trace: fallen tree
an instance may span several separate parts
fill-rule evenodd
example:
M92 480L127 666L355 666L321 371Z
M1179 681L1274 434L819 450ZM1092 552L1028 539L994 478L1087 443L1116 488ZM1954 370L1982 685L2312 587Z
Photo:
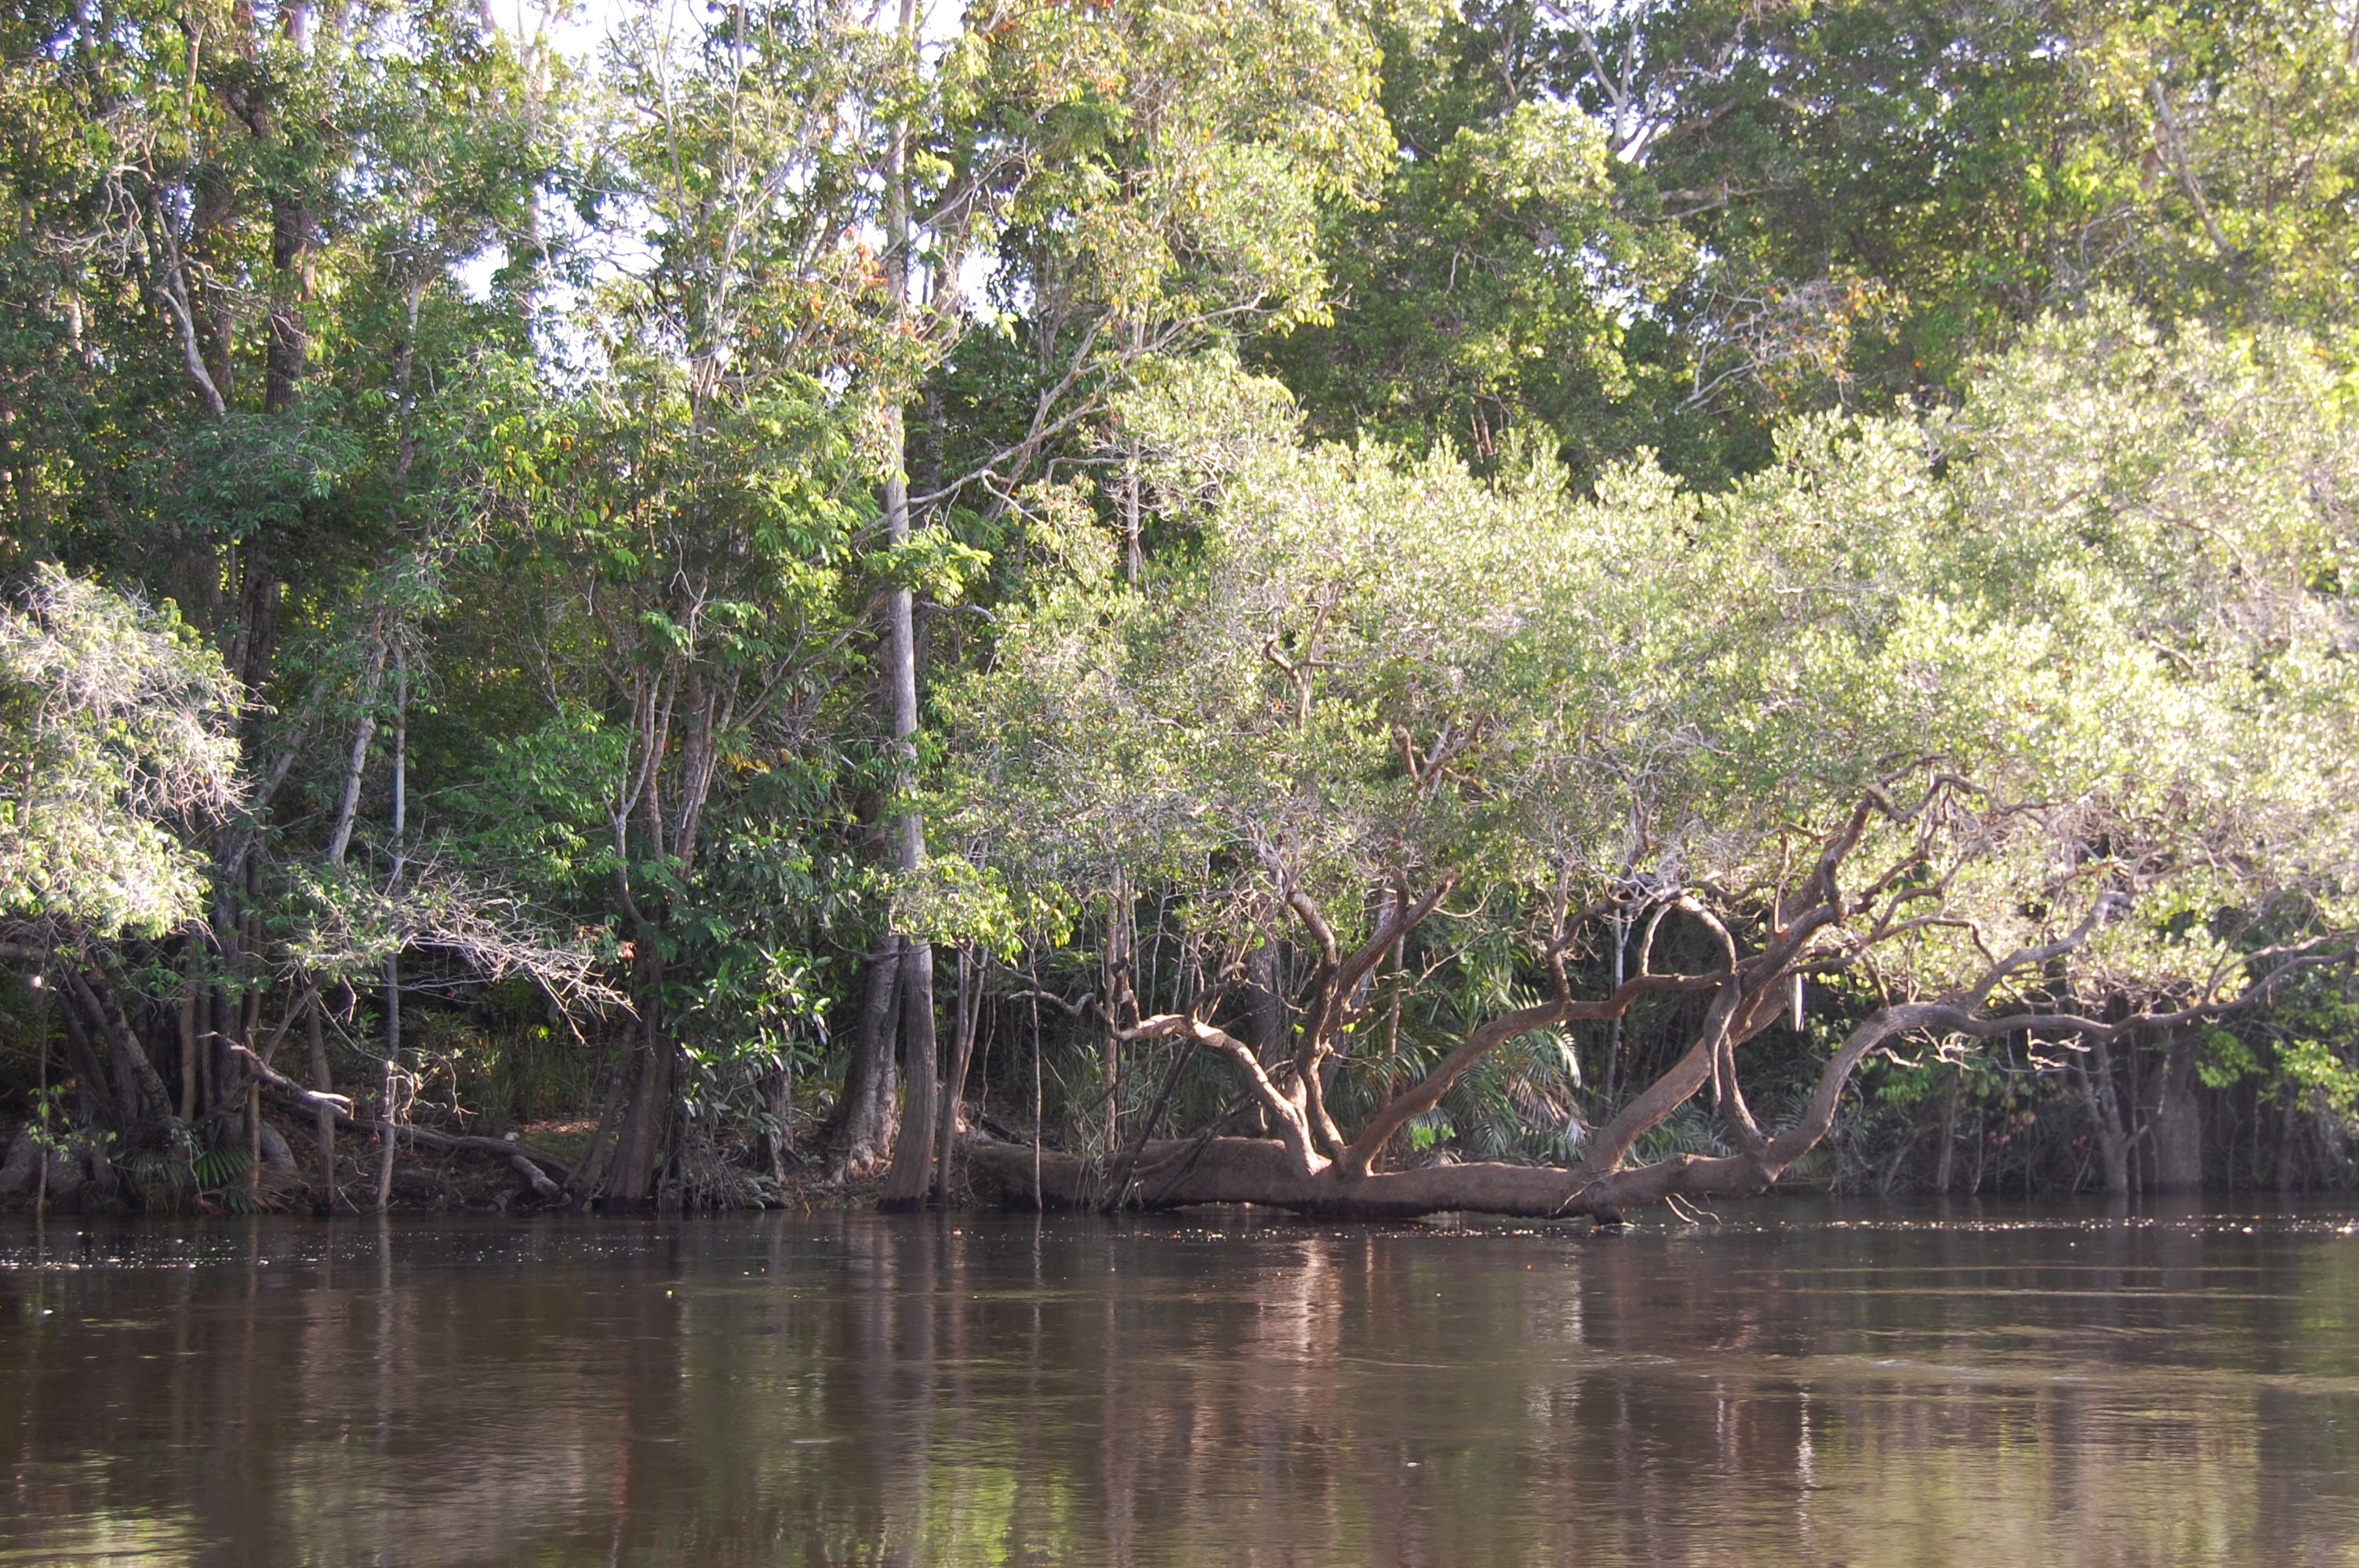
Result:
M1095 1010L1108 1054L1169 1044L1223 1059L1266 1136L1151 1139L1167 1091L1120 1153L1078 1159L984 1143L970 1157L980 1184L1019 1201L1257 1202L1322 1215L1392 1218L1443 1210L1610 1217L1636 1203L1767 1189L1827 1136L1853 1073L1876 1051L1963 1053L1995 1036L2023 1033L2057 1064L2094 1044L2199 1024L2262 1003L2287 976L2348 955L2359 816L2337 772L2359 736L2346 645L2359 619L2330 562L2349 557L2359 461L2314 373L2293 349L2155 340L2125 314L2102 312L2035 341L1950 418L1796 428L1777 467L1721 495L1695 496L1645 465L1607 476L1580 503L1546 464L1480 481L1452 460L1302 445L1281 395L1218 366L1178 373L1125 412L1169 532L1190 542L1142 593L1081 578L1051 587L1004 641L1005 668L967 697L965 815L950 825L1025 908L1050 908L1097 940ZM1562 1164L1438 1160L1417 1133L1508 1044L1670 1004L1696 1013L1684 1051L1635 1093L1595 1096ZM1824 1041L1812 1084L1772 1127L1746 1099L1744 1048L1777 1024L1801 1034L1810 989L1839 993L1849 1027ZM1181 914L1195 993L1151 1009L1136 993L1134 909L1145 888ZM1701 1095L1723 1152L1641 1157L1647 1136Z
M353 1102L347 1097L306 1088L242 1045L231 1047L261 1085L291 1107L324 1115L341 1127L375 1131L390 1144L397 1140L433 1148L484 1154L506 1162L541 1201L554 1203L564 1198L563 1184L572 1177L576 1162L512 1137L502 1139L451 1133L385 1119L363 1119L355 1115Z

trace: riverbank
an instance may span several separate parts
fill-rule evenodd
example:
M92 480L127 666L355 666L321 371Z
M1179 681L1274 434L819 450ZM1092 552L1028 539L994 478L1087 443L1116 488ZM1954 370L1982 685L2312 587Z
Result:
M258 1141L239 1129L179 1148L120 1151L84 1141L48 1151L45 1173L32 1127L9 1131L0 1162L0 1212L44 1211L63 1216L153 1215L202 1217L244 1214L408 1213L537 1214L582 1208L567 1184L596 1126L590 1119L566 1119L529 1124L495 1138L425 1125L400 1130L388 1169L382 1139L375 1131L346 1130L333 1139L333 1187L324 1177L316 1131L308 1120L265 1115ZM832 1182L816 1166L789 1163L777 1178L734 1167L699 1173L697 1209L797 1210L875 1201L882 1170Z

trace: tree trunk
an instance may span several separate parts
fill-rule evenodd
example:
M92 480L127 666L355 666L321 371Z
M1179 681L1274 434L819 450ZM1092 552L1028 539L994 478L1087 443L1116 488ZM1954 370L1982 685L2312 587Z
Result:
M604 1188L608 1206L629 1209L648 1207L653 1203L672 1100L673 1067L671 1041L660 1027L651 983L646 989L642 1006L646 1013L636 1080L618 1138Z
M1254 948L1247 959L1249 1043L1261 1061L1272 1065L1286 1054L1287 1016L1282 974L1283 952L1279 943L1266 940Z
M842 1181L875 1162L891 1107L895 1082L894 1052L899 972L899 953L897 942L864 962L862 1003L831 1139L830 1178Z
M46 1152L36 1137L36 1123L28 1122L21 1128L8 1145L4 1158L0 1158L0 1195L15 1194L35 1184L41 1177Z
M112 1072L114 1116L108 1119L115 1130L136 1135L150 1128L166 1125L173 1119L173 1099L116 1000L114 978L94 965L88 975L78 965L67 964L59 968L72 999L80 1004L91 1030L93 1050L103 1039Z
M332 1213L337 1192L335 1159L335 1118L332 1109L323 1105L315 1110L315 1137L320 1165L321 1189L314 1211L323 1217ZM333 1084L324 1041L321 1000L315 989L308 1000L306 1027L309 1065L314 1088L322 1094L332 1093Z
M929 944L912 940L906 948L900 989L905 1061L903 1113L885 1203L896 1208L921 1203L929 1184L935 1108L935 1033L931 953ZM895 590L888 604L885 676L890 704L894 762L895 866L903 874L916 873L924 864L923 824L912 799L917 759L917 654L913 593L905 586ZM911 231L907 159L908 127L906 119L895 126L885 172L887 243L897 289L896 310L906 315L909 305ZM906 543L911 528L905 424L895 409L884 497L887 541L896 547ZM915 43L916 0L900 0L898 27L905 39Z
M905 1047L902 1071L904 1103L894 1158L878 1206L884 1212L908 1212L921 1209L931 1188L938 1108L938 1049L932 1000L932 952L930 944L921 940L911 943L903 966L902 1032Z
M359 696L361 709L356 724L325 854L331 864L342 867L357 817L357 808L376 721L375 705L387 652L386 638L381 620L372 630Z
M2159 1099L2153 1126L2156 1189L2162 1192L2192 1193L2202 1189L2202 1128L2196 1066L2200 1038L2192 1028L2175 1030L2167 1039Z
M66 1033L67 1065L75 1081L83 1121L103 1126L112 1117L114 1102L112 1084L97 1053L84 1007L76 993L71 976L60 966L61 985L58 1012Z
M385 1064L382 1076L379 1112L380 1142L378 1166L374 1199L375 1211L382 1214L389 1207L397 1138L397 1102L400 1086L396 1064L389 1057Z
M383 1212L389 1201L394 1142L393 1098L397 1087L406 1093L408 1086L400 1076L403 1033L400 947L397 945L388 953L382 967L388 1129L379 1174L377 1206ZM397 674L395 710L395 747L390 823L393 861L387 885L389 892L402 877L406 834L406 711L408 694L406 654L397 644ZM366 730L356 742L345 800L347 809L356 799L360 769L366 760ZM350 816L348 809L332 850L332 857L340 865L349 835ZM376 657L383 659L381 643Z
M308 356L308 328L304 317L311 288L310 256L316 226L310 205L298 197L281 191L272 196L272 254L275 277L267 329L265 399L266 413L285 413L295 406Z
M212 1105L222 1045L213 1023L215 988L208 987L199 997L195 1010L198 1047L197 1063L198 1087L196 1097L197 1114L203 1115Z
M1940 1150L1934 1183L1934 1192L1946 1198L1951 1194L1954 1174L1955 1134L1956 1120L1962 1090L1963 1070L1953 1071L1945 1102L1940 1132Z
M1678 1196L1743 1195L1767 1190L1779 1173L1740 1157L1680 1156L1595 1177L1564 1168L1472 1162L1350 1177L1338 1167L1305 1177L1287 1145L1274 1139L1161 1139L1146 1144L1134 1169L1133 1200L1139 1207L1160 1208L1214 1203L1251 1203L1321 1217L1350 1219L1405 1219L1441 1212L1472 1212L1539 1219L1617 1218L1623 1209ZM1092 1189L1086 1162L1067 1152L1041 1152L1038 1185L1034 1182L1034 1150L1029 1146L976 1140L965 1146L965 1167L979 1200L1026 1208L1064 1206Z
M938 1107L933 1191L938 1200L947 1206L951 1196L951 1163L959 1130L960 1114L976 1031L975 972L971 950L962 946L957 954L955 1004L951 1057Z
M1603 1103L1605 1114L1610 1115L1617 1105L1625 1019L1618 1012L1609 1022ZM1611 980L1615 991L1619 990L1626 979L1627 946L1630 921L1625 915L1616 914L1609 918L1609 926L1614 935L1611 966Z
M579 1199L588 1199L599 1192L612 1149L612 1142L630 1084L636 1077L636 1054L635 1051L617 1061L610 1072L598 1121L578 1161L565 1176L565 1185Z
M2289 1194L2296 1189L2297 1146L2300 1124L2301 1091L2289 1086L2282 1092L2280 1134L2274 1183L2280 1195Z
M311 258L318 230L315 214L304 192L288 185L279 185L269 195L273 274L266 358L265 410L270 414L285 413L295 406L308 358L308 324L304 315L313 290ZM308 52L311 6L301 0L281 5L278 18L284 38L299 53ZM250 121L257 139L269 138L273 122L258 111Z
M757 1152L761 1165L775 1184L785 1181L788 1162L795 1156L788 1118L791 1113L794 1076L790 1058L780 1061L761 1085L769 1124L762 1133Z
M193 175L189 262L204 265L178 269L193 297L188 302L193 314L190 329L199 339L199 355L212 398L225 406L237 396L234 289L212 281L236 276L235 240L237 201L225 169L207 163ZM159 214L162 225L175 222L171 213Z
M258 1080L249 1082L246 1098L245 1126L248 1141L249 1160L245 1176L245 1184L249 1195L258 1195L261 1168L264 1162L264 1125L261 1104L261 1087Z
M2130 1130L2124 1120L2109 1044L2100 1036L2073 1065L2097 1143L2104 1190L2110 1195L2125 1195L2130 1191L2129 1173Z
M1284 953L1280 943L1266 939L1253 949L1246 959L1248 1044L1260 1062L1273 1065L1287 1055L1287 1005L1283 983ZM1256 1101L1250 1107L1251 1128L1259 1136L1273 1131L1265 1108Z
M202 947L195 935L184 937L185 977L177 1011L178 1036L180 1054L179 1116L183 1122L192 1121L196 1114L200 1056L196 1016L201 989Z

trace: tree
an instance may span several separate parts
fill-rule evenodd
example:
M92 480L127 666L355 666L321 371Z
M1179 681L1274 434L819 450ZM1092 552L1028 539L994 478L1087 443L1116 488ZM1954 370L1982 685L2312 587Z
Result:
M170 612L153 612L50 566L38 571L23 608L0 608L0 674L8 693L0 773L5 816L0 833L0 913L20 930L68 942L163 933L202 911L203 855L190 839L237 805L239 749L230 729L238 694L219 663Z
M2219 1016L2325 957L2348 925L2355 824L2338 775L2352 736L2343 509L2355 454L2316 358L2299 340L2163 339L2118 305L2054 324L1984 375L1957 417L1790 426L1775 468L1721 493L1690 492L1643 461L1611 472L1580 503L1544 460L1480 482L1451 456L1300 444L1284 395L1220 367L1182 368L1125 411L1154 444L1158 506L1190 540L1141 593L1078 576L1005 633L1003 683L972 689L970 809L1017 880L1090 888L1169 878L1217 958L1189 1007L1150 1015L1119 989L1101 1005L1122 1040L1180 1039L1227 1059L1277 1137L1147 1147L1137 1179L1160 1202L1241 1199L1364 1216L1458 1208L1609 1215L1633 1201L1766 1187L1811 1150L1861 1059L1912 1036L1937 1044L2028 1032L2066 1050ZM1460 1076L1516 1039L1678 997L1700 1010L1678 1062L1586 1129L1569 1167L1398 1163ZM1855 999L1862 1015L1775 1131L1746 1103L1741 1048L1800 1014L1806 987ZM1470 967L1485 944L1513 944L1528 987L1428 1048L1381 1029L1383 990ZM1265 1060L1235 1025L1248 952L1284 938L1308 953L1282 1051ZM1625 1163L1643 1138L1704 1088L1734 1152ZM1628 931L1628 969L1595 981Z
M1379 154L1370 41L1362 21L1322 3L1147 6L1096 12L1053 5L1013 6L977 16L941 69L946 92L939 196L888 211L886 226L908 333L947 359L984 312L955 291L963 259L996 248L998 302L1021 308L1021 369L992 382L995 403L959 441L938 417L923 432L936 482L913 501L907 485L908 447L897 452L885 492L888 532L929 509L939 517L965 503L987 524L1027 517L1043 501L1034 489L1106 446L1112 400L1141 363L1268 320L1312 319L1323 310L1325 277L1315 241L1321 211L1365 193ZM939 1123L956 1119L960 1074L939 1085L930 940L905 928L894 946L902 982L903 1108L885 1204L916 1207L934 1189ZM894 600L885 665L900 775L894 790L895 873L906 891L925 883L925 833L914 789L919 718L915 600ZM1126 508L1129 560L1139 558L1138 511Z
M728 1017L743 997L713 994L723 973L784 972L799 961L777 949L750 969L733 963L707 871L714 864L708 822L766 771L756 761L798 762L818 748L811 726L832 684L858 669L854 640L878 575L954 586L957 566L875 550L865 491L896 460L885 430L916 351L901 336L885 265L860 231L875 215L890 118L912 86L907 52L840 5L783 5L719 11L690 26L652 8L625 17L607 62L617 115L593 159L604 201L594 219L628 254L585 290L574 323L583 352L576 388L548 408L526 403L500 433L495 501L511 561L535 574L528 593L485 585L535 628L511 643L559 697L527 753L574 783L549 804L569 815L595 800L597 846L575 866L603 880L615 951L629 967L637 1026L577 1184L623 1206L653 1201L661 1168L680 1156L681 1016ZM765 1016L749 1040L709 1041L723 1056L735 1056L790 1021ZM762 841L740 822L722 858L744 860ZM795 989L763 983L771 997L807 1009ZM802 851L790 837L767 848L791 863Z
M1508 5L1440 20L1413 6L1385 19L1383 99L1398 148L1376 200L1332 211L1321 247L1334 274L1332 317L1276 324L1260 351L1301 399L1316 431L1343 439L1358 430L1410 444L1438 438L1456 443L1480 463L1494 460L1511 429L1547 428L1583 467L1625 450L1630 411L1659 395L1633 378L1663 375L1654 319L1696 265L1690 236L1628 193L1634 174L1609 123L1564 93L1543 30L1524 7Z
M157 937L201 914L206 886L202 836L239 804L238 748L231 730L239 693L219 661L178 622L49 566L38 570L22 608L0 608L0 907L6 953L55 976L86 1118L116 1133L143 1134L177 1122L173 1100L127 1020L108 945L129 935Z

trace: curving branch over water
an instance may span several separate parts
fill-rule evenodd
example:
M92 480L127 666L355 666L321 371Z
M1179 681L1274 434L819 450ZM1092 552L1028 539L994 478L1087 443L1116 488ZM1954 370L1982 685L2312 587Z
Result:
M1440 910L1452 883L1443 879L1414 897L1394 895L1366 944L1343 954L1315 903L1297 890L1284 897L1321 960L1308 985L1291 1054L1274 1065L1215 1017L1234 989L1215 989L1197 1011L1149 1015L1117 1032L1122 1040L1183 1039L1228 1061L1275 1136L1152 1140L1140 1147L1123 1184L1128 1201L1149 1207L1252 1202L1335 1218L1402 1218L1445 1211L1614 1220L1624 1208L1676 1197L1755 1195L1769 1189L1828 1134L1847 1082L1864 1059L1907 1036L1991 1038L2022 1031L2072 1044L2212 1020L2261 1003L2289 974L2349 956L2347 934L2246 954L2243 985L2157 1008L2117 1007L2098 1017L2073 1010L2069 985L2042 984L2131 906L2120 891L2097 892L2076 927L2052 939L1995 956L1973 978L1931 994L1890 1000L1860 1021L1821 1066L1812 1095L1789 1126L1764 1129L1742 1089L1741 1048L1788 1011L1797 980L1864 969L1878 950L1932 926L1968 924L1942 914L1941 881L1930 877L1921 837L1911 841L1854 892L1842 880L1874 821L1906 826L1971 785L1937 778L1916 807L1903 810L1882 789L1867 791L1847 820L1820 840L1807 871L1767 901L1768 918L1748 924L1736 916L1748 901L1682 891L1654 899L1635 973L1601 996L1578 995L1564 959L1588 923L1630 911L1607 903L1568 914L1538 947L1553 994L1480 1024L1428 1072L1397 1091L1348 1135L1333 1123L1322 1090L1366 1010L1360 982L1401 937ZM1484 1162L1386 1168L1401 1132L1486 1055L1529 1030L1619 1018L1644 998L1681 993L1711 996L1686 1052L1590 1137L1582 1160L1566 1167ZM968 1168L979 1189L1021 1206L1078 1204L1101 1188L1092 1167L1073 1156L986 1141L971 1147ZM1626 1162L1643 1137L1707 1089L1733 1153ZM1651 964L1660 925L1675 915L1701 927L1723 961L1710 971L1657 972ZM1751 929L1757 939L1747 952L1735 933Z

